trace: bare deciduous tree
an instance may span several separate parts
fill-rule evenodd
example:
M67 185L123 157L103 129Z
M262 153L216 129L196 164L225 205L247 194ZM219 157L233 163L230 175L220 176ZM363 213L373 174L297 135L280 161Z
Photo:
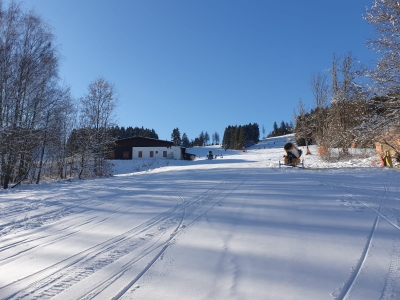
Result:
M56 178L64 178L67 165L66 167L66 146L67 138L72 128L71 123L73 124L74 117L73 113L74 111L69 88L56 88L48 91L49 100L46 107L42 109L43 117L40 129L37 133L42 145L38 149L40 152L38 159L36 162L36 185L40 182L42 174L43 168L46 165L50 165L50 175L54 174Z
M82 139L80 140L81 148L81 175L91 165L95 175L103 175L105 171L103 167L104 160L112 147L114 139L111 135L110 129L114 124L114 111L117 105L117 97L114 85L103 78L98 78L88 86L88 94L80 99L81 109L80 127L85 133L81 135Z
M42 144L38 133L42 131L43 120L47 117L46 108L53 99L49 95L49 91L57 87L59 55L54 44L54 37L48 25L38 16L33 12L24 13L16 2L12 1L7 10L0 1L0 145L1 181L3 188L8 188L10 181L19 181L23 180L32 174L32 169L40 154L37 150Z
M396 141L400 139L400 36L400 2L397 0L375 0L373 6L368 9L364 17L367 22L373 26L375 32L375 36L367 41L371 49L375 51L379 54L380 58L375 69L371 72L371 76L374 80L376 84L374 88L375 97L371 97L371 106L373 109L373 117L365 121L363 128L364 132L378 140L392 147L400 159L400 146Z
M343 153L347 153L351 143L355 141L355 127L361 124L367 112L366 97L361 85L358 81L365 72L365 68L355 59L351 53L349 53L343 57L333 56L332 67L329 71L332 77L332 85L331 83L332 93L331 104L327 116L326 123L327 121L326 131L324 134L324 140L328 147L340 148Z
M295 136L296 142L297 140L300 145L304 140L304 144L308 151L309 140L310 142L313 130L312 125L312 121L310 115L307 111L303 102L301 98L299 100L297 111L295 110L294 114L295 128Z
M372 25L376 34L374 38L368 40L367 42L370 48L380 54L380 57L377 67L372 74L374 79L379 85L380 90L384 89L387 94L390 94L398 91L400 84L400 2L397 0L375 0L373 6L368 9L364 18L368 23Z
M327 75L320 73L312 73L310 80L310 85L312 93L314 97L315 112L313 116L314 117L313 122L313 137L314 143L319 145L323 145L324 129L326 125L325 118L326 120L326 107L328 99L329 89L329 85L327 81Z

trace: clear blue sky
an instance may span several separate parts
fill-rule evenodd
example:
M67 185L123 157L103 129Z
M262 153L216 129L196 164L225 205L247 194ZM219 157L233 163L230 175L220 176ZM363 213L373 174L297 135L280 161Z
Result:
M23 9L34 9L52 27L63 56L60 72L61 79L70 86L74 97L78 98L86 94L88 84L100 76L115 84L119 97L119 105L116 111L119 126L136 126L154 129L161 139L170 139L172 130L177 127L192 140L205 130L210 134L218 132L222 141L224 130L228 125L243 125L257 122L260 126L260 134L264 124L267 133L271 131L273 122L290 122L300 97L309 109L313 107L313 99L309 83L311 72L325 72L331 65L333 53L343 55L350 51L363 63L371 64L377 55L366 48L365 40L372 35L372 28L362 18L366 7L372 6L372 0L292 0L286 1L250 0L49 0L25 0Z

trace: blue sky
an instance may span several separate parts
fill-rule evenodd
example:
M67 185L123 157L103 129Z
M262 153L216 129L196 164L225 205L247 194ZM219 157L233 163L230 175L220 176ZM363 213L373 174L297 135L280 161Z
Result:
M136 126L154 129L161 139L170 139L173 129L177 127L192 140L205 130L210 134L218 132L222 141L224 129L229 125L259 124L261 136L262 124L269 133L275 120L279 125L281 121L290 122L300 97L309 109L314 106L309 82L312 72L325 72L330 67L333 54L343 55L350 51L361 61L368 65L372 65L376 55L366 48L365 40L372 36L372 27L361 18L366 8L371 6L373 0L290 0L286 1L210 0L25 0L23 9L34 9L52 27L63 58L60 70L61 79L70 86L74 97L79 98L86 94L88 84L101 76L114 83L119 95L119 105L116 111L118 126Z

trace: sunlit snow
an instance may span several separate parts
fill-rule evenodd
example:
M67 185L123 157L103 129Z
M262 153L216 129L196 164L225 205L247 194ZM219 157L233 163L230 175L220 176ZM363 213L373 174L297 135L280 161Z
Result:
M350 149L353 156L328 163L321 160L314 145L310 148L312 154L305 156L305 169L278 167L284 153L283 146L290 136L263 140L245 151L224 150L215 146L191 148L187 151L198 155L195 161L160 160L113 161L114 176L95 180L69 180L38 185L24 185L14 189L0 191L0 299L297 299L400 299L400 173L396 170L380 167L379 160L373 150ZM217 158L209 161L206 156L210 149Z

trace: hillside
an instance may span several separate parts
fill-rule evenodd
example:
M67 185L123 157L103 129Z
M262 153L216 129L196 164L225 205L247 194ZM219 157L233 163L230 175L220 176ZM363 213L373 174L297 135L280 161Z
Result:
M283 147L287 141L293 142L294 138L293 134L284 136L269 138L260 140L259 144L247 148L245 152L237 150L227 150L225 151L218 146L209 146L188 148L187 152L192 153L196 155L196 161L186 161L172 160L168 161L162 160L149 160L117 161L113 161L114 167L114 174L122 174L157 169L165 171L170 169L165 166L172 167L184 167L197 166L205 164L208 167L229 164L234 162L236 167L246 167L256 162L257 167L274 168L279 167L279 161L283 162L283 156L285 153ZM303 155L305 167L313 169L326 168L370 167L379 166L380 162L376 154L374 149L349 149L352 156L338 160L333 159L329 162L323 161L318 154L317 146L312 145L309 147L312 155ZM208 160L207 155L209 151L218 156L216 160ZM304 147L299 147L306 153Z
M73 180L37 185L23 185L17 189L0 191L0 299L255 299L398 299L400 294L400 192L398 171L374 166L377 162L375 156L323 164L315 154L306 157L306 169L278 168L278 161L284 153L282 147L288 136L263 141L246 151L223 151L215 147L201 147L190 149L200 157L194 161L135 161L115 162L115 176L92 180ZM205 156L210 149L223 157L208 161Z

